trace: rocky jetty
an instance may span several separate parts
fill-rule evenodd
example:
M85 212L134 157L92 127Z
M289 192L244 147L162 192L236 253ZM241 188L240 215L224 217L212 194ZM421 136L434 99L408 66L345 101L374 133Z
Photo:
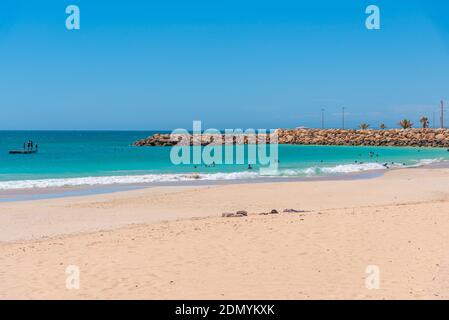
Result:
M270 135L268 134L239 135L209 134L196 135L174 134L161 134L157 133L147 138L137 141L132 145L137 146L172 146L176 145L180 146L193 145L204 146L208 145L237 144L251 144L260 142L270 144Z
M317 145L365 146L401 146L424 147L444 147L449 148L449 129L401 129L379 130L354 130L332 129L276 129L278 144ZM257 143L257 141L270 143L270 136L266 134L257 136L249 136L201 135L202 136L161 134L156 134L148 138L135 142L134 146L162 146L185 145L209 145L226 143L240 144Z
M288 130L280 129L277 131L279 138L279 144L324 145L368 146L402 146L425 147L449 147L449 129L401 129L379 130L353 130L331 129L326 130L314 129L298 129Z

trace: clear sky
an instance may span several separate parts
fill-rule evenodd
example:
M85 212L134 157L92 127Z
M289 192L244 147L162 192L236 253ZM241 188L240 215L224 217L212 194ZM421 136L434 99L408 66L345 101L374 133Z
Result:
M193 120L203 120L203 127L224 128L267 128L321 125L321 108L325 108L325 126L341 126L341 106L347 107L347 126L356 126L363 121L377 127L381 121L392 127L402 118L408 118L417 124L420 115L427 115L431 121L441 99L449 106L449 2L445 0L371 1L343 0L277 1L213 0L120 0L110 1L88 0L0 0L0 129L154 129L191 128ZM79 5L81 13L81 29L69 31L65 26L65 7L71 4ZM381 30L365 29L365 8L370 4L379 5L381 12Z

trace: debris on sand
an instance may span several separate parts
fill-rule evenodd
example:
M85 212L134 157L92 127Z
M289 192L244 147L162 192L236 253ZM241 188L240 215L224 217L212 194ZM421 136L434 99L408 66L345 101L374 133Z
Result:
M222 213L222 217L227 217L225 218L231 217L235 217L235 214L233 213Z
M243 217L248 216L248 212L243 210L241 210L234 213L222 213L222 217L228 218L233 217Z
M306 212L302 210L290 209L284 209L283 212L286 213L301 213Z

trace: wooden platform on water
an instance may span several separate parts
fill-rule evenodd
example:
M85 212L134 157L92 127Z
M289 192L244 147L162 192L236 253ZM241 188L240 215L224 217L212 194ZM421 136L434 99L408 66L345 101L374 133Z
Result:
M37 153L37 150L12 150L8 152L10 153L8 154L33 154Z

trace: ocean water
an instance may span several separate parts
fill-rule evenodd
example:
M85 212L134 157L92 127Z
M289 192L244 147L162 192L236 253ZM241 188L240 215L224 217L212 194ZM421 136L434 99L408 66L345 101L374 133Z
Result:
M132 142L155 133L148 131L0 131L0 190L58 187L66 186L150 183L193 180L257 179L262 176L259 172L260 165L254 165L252 170L248 170L248 158L243 164L219 164L211 166L189 164L175 165L170 159L170 147L133 147ZM408 166L417 166L439 161L449 160L449 152L445 149L416 148L367 147L308 146L279 145L279 170L271 176L280 177L298 177L334 175L373 170L388 170L382 165L387 162L390 168ZM26 155L11 155L8 150L22 149L23 143L30 139L39 144L39 153Z

